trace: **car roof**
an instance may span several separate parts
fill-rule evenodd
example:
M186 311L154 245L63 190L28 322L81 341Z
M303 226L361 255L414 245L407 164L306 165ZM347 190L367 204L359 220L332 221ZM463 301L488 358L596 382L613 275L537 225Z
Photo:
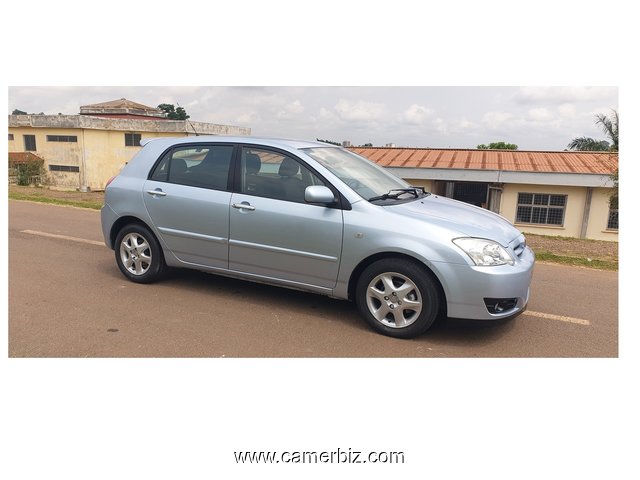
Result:
M181 144L200 143L224 143L228 142L233 143L238 143L257 144L274 147L293 149L297 149L317 147L330 147L335 145L312 141L272 138L266 137L242 136L208 135L202 135L200 136L176 137L161 137L141 140L140 144L144 146L152 142L155 144L160 143L166 147L173 145Z

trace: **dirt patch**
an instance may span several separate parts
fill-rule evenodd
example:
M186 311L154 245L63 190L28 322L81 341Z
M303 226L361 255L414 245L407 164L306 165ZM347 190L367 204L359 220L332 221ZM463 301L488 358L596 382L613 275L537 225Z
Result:
M537 253L543 253L545 252L563 256L606 261L618 263L618 243L614 242L563 237L554 237L530 234L526 234L527 244Z

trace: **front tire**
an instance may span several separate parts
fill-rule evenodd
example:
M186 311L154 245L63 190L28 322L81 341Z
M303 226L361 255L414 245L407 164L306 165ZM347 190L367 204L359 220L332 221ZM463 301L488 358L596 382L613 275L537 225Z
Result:
M122 228L117 235L115 243L115 252L116 262L123 275L133 282L140 283L151 283L160 279L166 270L166 266L161 248L156 238L150 230L141 224L129 224Z
M356 305L360 313L370 326L379 333L398 338L411 338L422 334L433 325L440 309L440 299L439 290L431 274L423 267L411 261L400 258L387 258L372 263L361 274L356 285L355 296Z

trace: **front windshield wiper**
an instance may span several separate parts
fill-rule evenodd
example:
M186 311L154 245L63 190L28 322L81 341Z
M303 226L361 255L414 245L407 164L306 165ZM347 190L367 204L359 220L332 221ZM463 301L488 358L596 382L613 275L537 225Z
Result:
M424 195L430 195L430 193L426 191L424 187L413 187L413 186L409 188L393 189L386 193L382 195L372 197L367 200L370 202L379 200L398 199L402 195L406 193L413 194L415 198L419 198Z

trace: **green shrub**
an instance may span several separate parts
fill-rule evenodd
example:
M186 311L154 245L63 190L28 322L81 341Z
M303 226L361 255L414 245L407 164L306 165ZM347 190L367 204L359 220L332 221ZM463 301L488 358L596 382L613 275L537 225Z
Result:
M15 167L17 175L17 184L22 186L26 186L30 184L33 177L44 177L45 171L43 166L43 162L38 160L32 160L25 163L16 165Z

